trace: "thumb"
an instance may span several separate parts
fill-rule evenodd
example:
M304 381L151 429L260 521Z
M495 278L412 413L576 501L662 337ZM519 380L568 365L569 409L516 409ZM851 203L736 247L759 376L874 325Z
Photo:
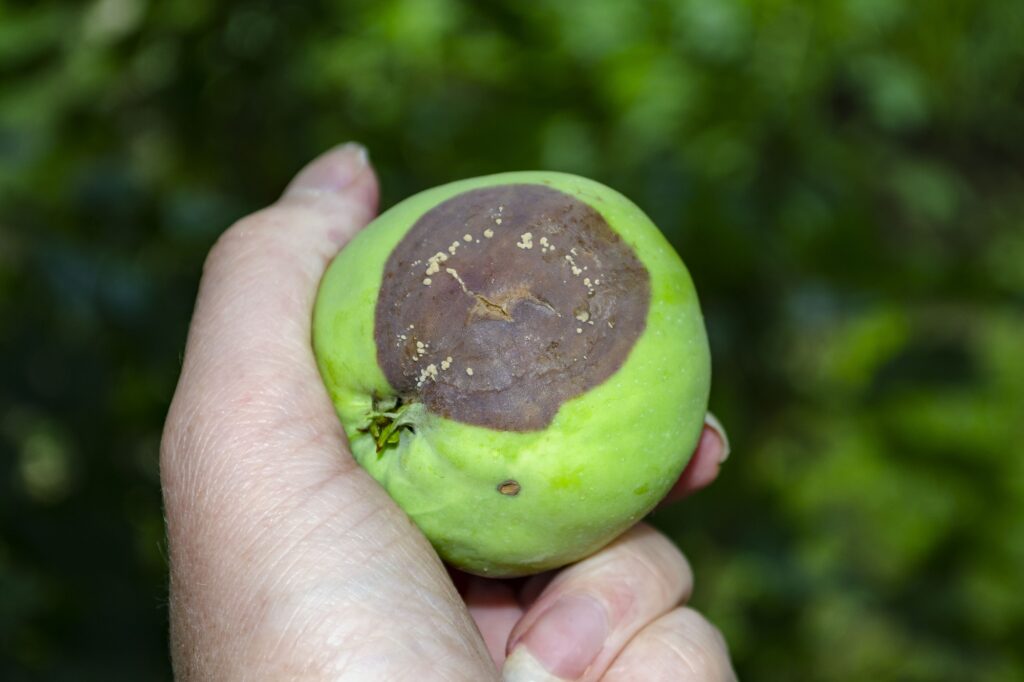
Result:
M166 422L161 450L161 479L164 492L171 578L171 639L176 673L186 679L280 678L302 671L308 678L336 677L342 664L356 679L367 670L409 665L413 650L391 651L394 640L442 645L452 665L470 668L489 659L441 564L427 542L378 485L353 460L344 445L346 439L318 374L311 348L311 316L318 283L332 256L375 214L378 190L376 178L361 146L346 145L326 153L301 171L275 205L243 219L224 233L206 259L178 386ZM447 626L427 628L421 620L427 612Z
M320 381L310 347L311 316L318 281L335 252L369 221L376 209L377 183L362 146L346 145L322 155L300 172L279 202L239 221L220 237L206 259L187 342L181 375L165 428L161 465L165 497L173 533L179 496L187 502L187 517L196 516L195 502L212 505L208 512L219 512L219 506L241 494L252 495L240 509L251 515L263 507L278 504L284 488L321 478L345 459L335 452L328 456L283 457L318 433L329 434L331 449L339 450L344 438Z

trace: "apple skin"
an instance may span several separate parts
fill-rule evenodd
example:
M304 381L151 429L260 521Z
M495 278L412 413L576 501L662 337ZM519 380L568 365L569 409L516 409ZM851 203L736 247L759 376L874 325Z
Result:
M711 366L707 338L695 288L681 259L651 221L636 205L614 190L583 177L551 172L512 172L454 182L419 193L383 213L345 247L329 267L321 283L313 316L313 345L320 372L346 432L355 458L386 490L428 538L443 559L462 570L489 577L512 577L553 569L592 554L640 520L663 498L685 467L700 437L710 388ZM509 184L540 184L568 194L595 208L649 271L651 296L645 327L620 368L599 385L563 403L547 428L534 431L502 431L460 422L433 414L420 403L409 408L415 431L403 431L398 444L379 453L375 439L364 431L376 398L396 395L380 367L375 336L375 311L385 265L393 249L427 210L467 190ZM518 495L503 494L495 487L510 479L519 483Z

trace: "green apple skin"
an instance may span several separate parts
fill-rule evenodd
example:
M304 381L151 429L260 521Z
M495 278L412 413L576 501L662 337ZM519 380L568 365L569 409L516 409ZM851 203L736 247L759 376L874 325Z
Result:
M441 557L462 570L489 577L510 577L540 572L570 563L592 554L640 520L665 496L688 462L700 437L710 388L711 364L706 333L694 286L682 260L651 221L636 205L614 190L583 177L551 172L510 172L455 182L419 193L383 213L345 247L329 267L320 286L313 317L313 344L318 366L349 440L353 456L385 489L429 539ZM621 367L603 383L562 404L547 429L524 432L500 431L446 419L414 404L415 432L403 431L398 445L378 453L374 439L364 431L375 397L396 395L378 365L374 332L376 304L384 266L392 250L425 211L467 190L504 184L541 184L568 194L592 206L633 250L650 274L651 297L646 326ZM522 487L515 497L499 493L495 485L512 478Z

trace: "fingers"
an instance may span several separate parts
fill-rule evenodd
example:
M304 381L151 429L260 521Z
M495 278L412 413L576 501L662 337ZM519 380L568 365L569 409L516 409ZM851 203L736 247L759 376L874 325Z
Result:
M482 636L496 668L500 668L505 658L505 650L511 631L523 615L523 608L518 599L513 585L508 582L471 576L467 582L465 591L463 595L468 609Z
M501 580L485 578L465 573L449 567L449 573L459 593L463 598L496 666L500 669L506 657L506 651L511 632L523 615L535 602L558 572L551 571L522 578Z
M640 524L597 554L566 569L555 578L524 616L510 636L509 657L502 672L507 682L561 680L598 680L626 644L646 625L673 608L690 594L693 576L684 557L669 540L649 527Z
M633 638L601 679L605 682L729 682L736 680L724 639L716 628L697 612L689 608L677 608L647 626Z
M708 412L705 418L705 424L695 452L674 486L665 497L662 504L669 504L710 485L717 478L721 464L725 462L730 453L729 441L724 428L712 413Z

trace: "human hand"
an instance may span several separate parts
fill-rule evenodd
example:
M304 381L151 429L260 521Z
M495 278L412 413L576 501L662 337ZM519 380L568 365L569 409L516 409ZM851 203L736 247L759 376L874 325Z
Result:
M318 374L311 350L310 317L319 279L333 256L376 213L377 182L361 148L350 144L327 153L302 170L276 204L240 221L220 238L205 262L179 383L166 423L161 451L161 471L169 543L171 644L176 678L184 680L280 679L425 680L496 680L508 649L507 680L733 680L725 644L715 629L695 611L677 606L688 596L693 581L686 560L668 540L645 525L638 526L595 555L556 573L518 581L497 581L455 574L461 595L427 540L347 451L345 436ZM681 495L712 482L727 450L721 430L708 426L673 495Z

